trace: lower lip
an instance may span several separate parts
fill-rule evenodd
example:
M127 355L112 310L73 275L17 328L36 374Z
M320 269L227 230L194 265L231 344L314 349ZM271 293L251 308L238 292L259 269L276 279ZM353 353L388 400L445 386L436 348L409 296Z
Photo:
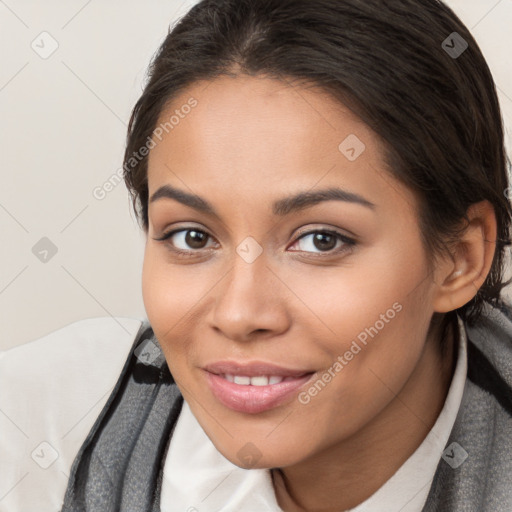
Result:
M206 372L207 381L211 390L214 395L222 404L231 409L238 412L249 413L256 414L276 407L287 401L300 388L311 379L313 374L308 374L302 377L272 385L261 386L245 385L241 385L230 382L220 376L210 372Z

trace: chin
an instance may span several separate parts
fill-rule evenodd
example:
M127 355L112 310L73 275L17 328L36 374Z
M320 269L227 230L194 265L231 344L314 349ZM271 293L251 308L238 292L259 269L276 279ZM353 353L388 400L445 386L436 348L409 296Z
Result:
M243 469L266 469L291 466L298 463L306 457L306 453L302 455L292 448L281 447L280 451L273 445L266 443L248 441L244 443L233 443L225 450L223 446L216 445L217 450L227 459L233 464Z

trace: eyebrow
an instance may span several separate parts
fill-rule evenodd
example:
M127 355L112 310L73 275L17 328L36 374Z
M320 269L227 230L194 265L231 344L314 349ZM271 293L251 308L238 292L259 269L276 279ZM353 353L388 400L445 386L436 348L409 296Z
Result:
M277 216L285 216L290 214L313 206L325 201L337 200L361 205L375 211L376 205L358 194L338 188L328 188L323 190L302 192L278 200L273 203L272 208L273 214ZM157 189L150 197L149 204L163 198L173 199L187 206L203 213L220 219L219 215L211 204L204 199L197 195L186 192L168 185L164 185Z

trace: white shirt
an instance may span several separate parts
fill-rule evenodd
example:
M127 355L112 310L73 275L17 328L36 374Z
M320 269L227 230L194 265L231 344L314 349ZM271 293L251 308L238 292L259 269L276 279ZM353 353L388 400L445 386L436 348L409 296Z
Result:
M99 317L74 322L37 340L0 353L0 512L56 512L61 508L71 466L76 455L115 386L142 321L134 318ZM244 470L232 464L218 452L184 402L165 462L161 501L162 512L252 512L279 511L268 470ZM400 512L419 511L426 498L433 475L459 409L467 371L466 334L460 318L459 354L454 375L444 407L432 430L421 445L387 483L352 512L393 512L420 490L415 499Z
M283 512L276 500L269 469L242 469L228 461L215 447L193 415L185 400L172 437L164 467L164 479L162 485L161 512ZM383 486L361 504L347 512L420 512L425 504L436 469L446 445L460 406L467 374L467 345L466 331L462 320L458 316L459 332L458 355L455 370L443 408L432 429L419 447Z

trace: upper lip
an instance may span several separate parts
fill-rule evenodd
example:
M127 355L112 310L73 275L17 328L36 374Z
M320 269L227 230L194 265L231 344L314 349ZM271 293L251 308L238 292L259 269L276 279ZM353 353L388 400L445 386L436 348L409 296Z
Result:
M299 377L313 372L312 370L296 369L288 368L273 364L259 361L247 362L225 361L220 361L205 365L203 369L211 373L219 375L232 375L253 377L256 376L271 376L294 377Z

